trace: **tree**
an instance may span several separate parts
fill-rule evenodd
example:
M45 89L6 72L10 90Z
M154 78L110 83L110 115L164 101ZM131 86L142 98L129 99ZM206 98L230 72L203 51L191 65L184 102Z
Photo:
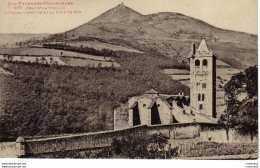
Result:
M258 131L258 97L257 99L258 94L257 90L258 90L257 84L258 84L257 66L247 68L245 71L234 75L231 79L224 87L226 94L226 100L227 108L225 113L220 118L219 123L223 125L227 129L227 134L230 127L237 127L240 132L245 134L250 133L252 141L254 136Z

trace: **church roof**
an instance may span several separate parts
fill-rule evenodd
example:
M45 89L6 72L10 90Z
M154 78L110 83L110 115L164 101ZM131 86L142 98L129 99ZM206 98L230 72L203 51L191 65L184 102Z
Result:
M207 52L208 54L209 51L205 40L204 37L200 44L197 50L199 52Z
M132 107L131 105L129 109L132 109L136 107L134 106L138 105L138 103L136 100L132 105Z
M157 99L161 99L161 101L165 103L165 104L170 110L171 106L167 101L168 100L166 100L161 97L156 97L158 98L154 98L151 102L148 107L148 109L151 109L155 103L156 103Z
M156 99L153 99L151 103L149 104L148 109L151 109L153 106L155 102L156 104Z

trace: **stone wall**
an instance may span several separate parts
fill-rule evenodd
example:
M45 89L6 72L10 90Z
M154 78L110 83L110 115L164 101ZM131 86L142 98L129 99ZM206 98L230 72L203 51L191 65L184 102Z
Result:
M111 146L113 139L116 138L123 137L129 135L134 135L145 136L153 134L160 132L168 137L173 140L188 139L192 138L199 137L199 133L202 127L206 127L210 126L206 124L193 123L188 124L176 124L168 125L146 126L147 125L142 126L138 126L131 128L119 130L112 131L108 131L93 133L78 134L58 137L47 138L26 140L25 145L25 154L27 157L34 156L38 154L49 153L54 153L68 151L79 150L94 149L107 147Z
M202 141L209 142L227 143L237 143L250 142L251 140L251 139L250 135L244 135L240 134L237 130L233 129L230 129L228 132L229 138L228 140L226 130L222 129L220 130L209 130L200 132L200 137ZM258 140L257 136L254 136L252 143L253 142L257 142Z
M203 126L205 125L201 125L196 123L189 123L185 124L181 124L165 125L152 126L148 127L148 130L149 134L154 134L158 132L160 132L165 135L169 137L169 139L188 139L192 138L199 137L199 133L201 129L201 126L205 127Z
M67 157L69 153L73 153L73 156L76 155L80 156L82 153L85 154L90 150L98 150L110 148L113 140L118 138L123 137L130 135L135 136L137 135L143 137L157 133L161 133L169 138L169 142L172 148L177 148L181 151L194 147L199 142L207 142L230 143L237 143L250 142L250 136L244 136L239 134L236 130L232 129L229 132L229 141L227 140L226 131L222 129L223 130L214 130L217 126L213 124L199 123L187 123L183 124L160 125L148 126L144 125L125 129L92 133L76 134L63 136L53 137L49 137L37 139L25 139L25 140L21 137L18 138L16 142L0 143L0 158L4 158L6 157L10 158L23 157L29 158L50 157ZM253 142L257 142L257 138L255 136ZM109 151L107 151L107 152L109 156Z
M0 142L0 158L16 158L17 156L17 151L16 142Z
M4 150L4 148L0 148L2 152L11 157L16 157L15 154L19 155L19 153L22 155L17 157L36 157L39 155L44 156L52 156L52 153L57 153L55 154L63 153L67 151L82 151L90 149L96 149L110 147L114 139L130 135L135 136L137 135L142 137L154 134L160 132L168 137L172 145L176 145L184 140L190 140L195 138L199 138L201 130L207 130L216 125L200 123L187 123L185 124L159 125L151 126L144 125L142 126L137 126L130 128L125 129L92 133L76 134L63 136L53 137L49 137L37 139L25 139L25 142L21 141L19 149L25 150L22 152L17 151L15 145L19 146L18 140L16 143L5 144L9 150Z

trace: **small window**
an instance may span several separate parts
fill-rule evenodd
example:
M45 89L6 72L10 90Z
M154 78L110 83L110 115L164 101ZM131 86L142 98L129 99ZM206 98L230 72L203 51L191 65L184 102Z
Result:
M207 60L205 58L203 61L203 66L207 66Z
M146 104L143 104L143 107L146 107Z
M206 89L206 83L202 83L202 88L205 89Z
M201 94L198 94L198 101L201 101Z
M160 107L160 104L157 104L157 107Z
M200 87L200 83L196 83L196 90L199 91L201 86Z
M199 106L199 110L202 110L203 109L203 105L201 103Z
M199 60L195 60L195 66L200 66L200 61Z

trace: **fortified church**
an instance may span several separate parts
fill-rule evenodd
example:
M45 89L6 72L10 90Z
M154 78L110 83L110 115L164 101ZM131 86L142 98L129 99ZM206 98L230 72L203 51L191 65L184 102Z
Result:
M114 110L114 129L130 128L134 126L143 125L166 125L180 123L206 123L215 124L217 123L216 114L216 57L213 52L208 50L208 48L204 38L197 49L197 51L194 43L192 44L190 53L188 57L190 65L190 95L186 97L181 90L178 95L171 95L161 94L154 90L150 90L141 95L132 97L129 98L128 102Z

